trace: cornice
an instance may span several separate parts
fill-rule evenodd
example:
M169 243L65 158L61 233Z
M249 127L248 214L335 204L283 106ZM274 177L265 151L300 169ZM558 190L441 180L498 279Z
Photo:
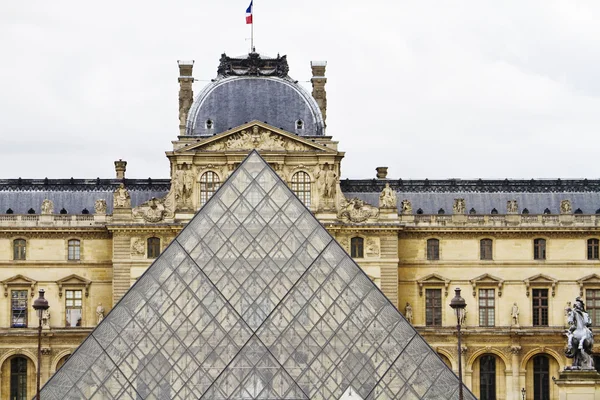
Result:
M0 238L5 239L11 239L18 236L28 239L36 239L40 238L47 239L61 239L73 237L77 237L83 239L111 239L111 233L103 227L85 228L78 228L66 227L62 229L52 228L45 229L35 228L13 228L9 229L3 228L0 232Z

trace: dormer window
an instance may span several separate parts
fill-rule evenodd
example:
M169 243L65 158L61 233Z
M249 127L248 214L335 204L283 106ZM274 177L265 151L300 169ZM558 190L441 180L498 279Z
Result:
M214 124L212 120L211 119L207 119L205 125L207 130L208 128L209 130L213 128Z
M300 119L296 121L296 129L299 130L305 129L304 128L304 124L303 120Z

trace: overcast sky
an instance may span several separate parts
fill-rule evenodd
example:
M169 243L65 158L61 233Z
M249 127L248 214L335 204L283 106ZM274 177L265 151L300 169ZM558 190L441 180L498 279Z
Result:
M346 154L342 167L342 178L373 178L376 166L388 166L390 178L600 178L599 150L600 102L600 2L596 0L443 1L373 0L255 0L255 35L257 51L272 55L287 53L292 77L304 83L310 79L310 60L327 60L328 131ZM250 31L244 20L249 0L115 1L0 1L0 178L89 178L114 176L114 159L128 160L128 178L168 178L168 163L164 154L178 135L178 59L195 59L195 94L215 75L220 54L239 55L248 52Z

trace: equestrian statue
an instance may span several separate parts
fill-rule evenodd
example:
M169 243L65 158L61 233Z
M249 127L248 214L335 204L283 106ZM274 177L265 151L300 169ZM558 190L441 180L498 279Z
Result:
M594 361L592 356L593 340L593 334L590 328L592 324L591 318L585 309L584 303L580 297L577 297L572 308L567 308L568 316L568 321L569 327L566 334L567 338L567 347L565 351L566 356L573 359L572 366L567 366L565 370L594 370Z

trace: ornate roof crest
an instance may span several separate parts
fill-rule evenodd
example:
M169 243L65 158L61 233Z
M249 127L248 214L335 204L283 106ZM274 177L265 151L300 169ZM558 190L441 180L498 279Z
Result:
M227 77L228 76L275 76L283 78L287 77L289 70L286 55L282 56L277 55L277 58L261 58L260 54L252 52L247 55L249 56L236 58L228 57L224 52L221 56L220 63L217 72L219 76Z

